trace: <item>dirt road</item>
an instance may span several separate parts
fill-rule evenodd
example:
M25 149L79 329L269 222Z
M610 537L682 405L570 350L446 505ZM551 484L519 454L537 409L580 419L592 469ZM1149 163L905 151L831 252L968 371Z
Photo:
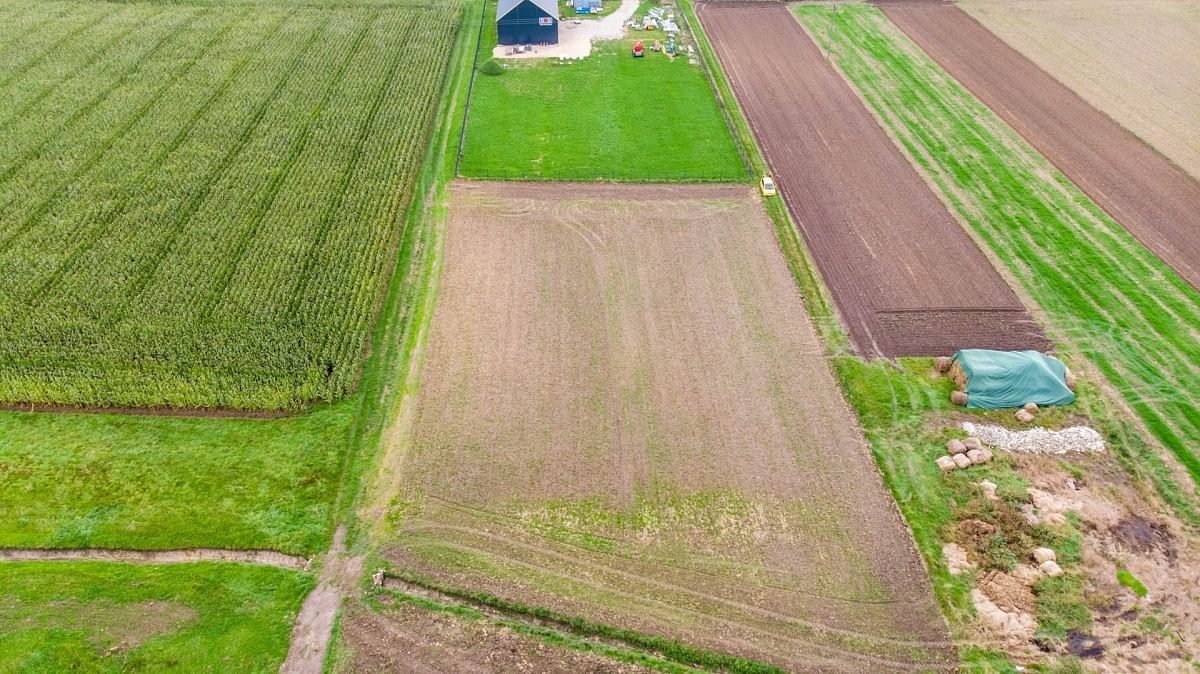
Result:
M702 3L699 13L755 135L781 185L782 192L858 349L864 354L892 356L948 354L959 348L1046 348L1046 340L1013 293L966 232L942 204L782 3Z
M828 363L761 205L748 186L644 186L490 183L457 183L453 188L445 264L414 416L412 438L388 520L399 522L395 545L385 552L395 569L536 605L803 669L834 671L940 669L953 657L923 566Z
M1195 287L1200 289L1200 183L994 35L966 13L950 4L915 2L886 2L878 4L888 17L956 79L1013 128L1129 232Z

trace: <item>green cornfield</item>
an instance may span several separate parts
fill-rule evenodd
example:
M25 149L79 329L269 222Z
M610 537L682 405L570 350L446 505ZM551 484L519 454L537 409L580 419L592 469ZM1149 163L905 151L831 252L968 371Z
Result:
M463 7L461 0L379 0L331 5L273 0L230 2L127 2L1 0L0 5L0 403L255 409L292 409L345 395L354 388L397 245Z

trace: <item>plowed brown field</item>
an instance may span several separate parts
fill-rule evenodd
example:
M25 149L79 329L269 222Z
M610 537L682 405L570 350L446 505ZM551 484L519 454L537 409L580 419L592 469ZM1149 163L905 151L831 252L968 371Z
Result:
M1200 288L1200 183L994 35L973 18L953 5L921 2L879 3L887 16L961 84L1011 126L1129 232L1196 288Z
M856 346L864 355L946 355L959 348L1041 349L1049 344L990 262L908 162L853 91L820 52L782 3L702 3L699 12L755 135L781 185L782 194L829 288Z
M924 568L833 375L761 205L747 186L637 186L457 183L452 188L445 263L409 440L393 504L397 543L384 551L395 567L451 584L805 670L836 671L944 669L954 656Z

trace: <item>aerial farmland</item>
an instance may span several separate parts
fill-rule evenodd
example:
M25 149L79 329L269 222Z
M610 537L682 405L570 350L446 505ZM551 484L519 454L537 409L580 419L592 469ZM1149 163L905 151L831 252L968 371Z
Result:
M1200 664L1200 146L1200 12L1191 0L782 2L735 0L0 0L0 671L494 672L1179 672Z

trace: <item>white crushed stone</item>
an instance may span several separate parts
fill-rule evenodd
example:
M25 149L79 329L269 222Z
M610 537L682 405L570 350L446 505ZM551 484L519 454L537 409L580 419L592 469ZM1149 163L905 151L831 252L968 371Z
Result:
M1015 431L999 426L977 424L970 422L963 422L962 427L968 434L977 437L985 444L992 447L1017 452L1052 454L1063 454L1069 452L1095 452L1104 451L1105 445L1103 437L1094 429L1084 426L1076 426L1056 431L1042 428Z

